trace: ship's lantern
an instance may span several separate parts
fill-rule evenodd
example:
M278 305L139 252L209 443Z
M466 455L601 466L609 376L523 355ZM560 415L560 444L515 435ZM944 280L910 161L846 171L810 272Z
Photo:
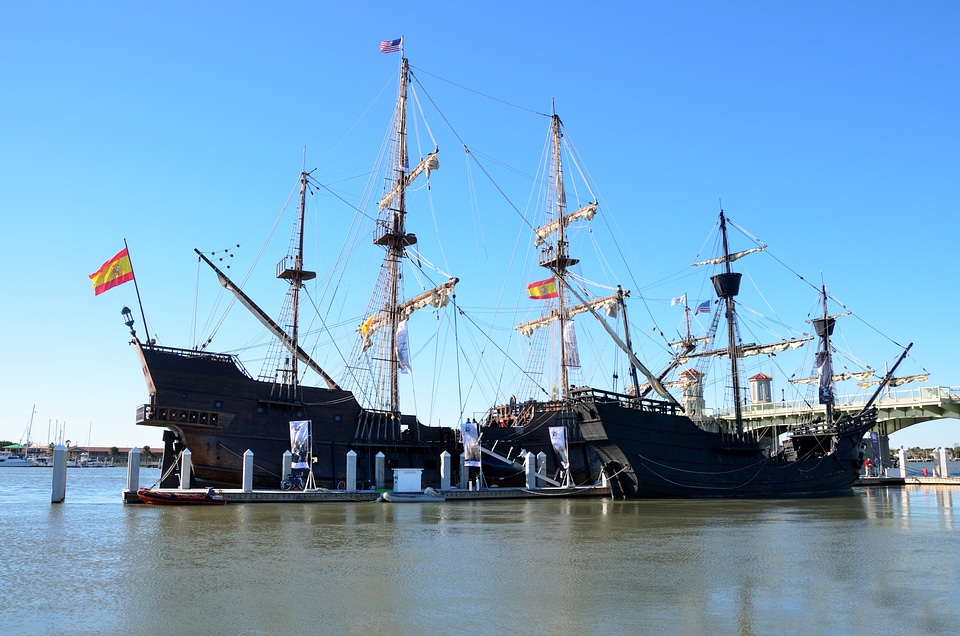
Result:
M132 336L137 337L134 328L133 330L134 320L132 314L132 312L129 307L124 306L121 311L122 316L124 320L124 324L129 328Z

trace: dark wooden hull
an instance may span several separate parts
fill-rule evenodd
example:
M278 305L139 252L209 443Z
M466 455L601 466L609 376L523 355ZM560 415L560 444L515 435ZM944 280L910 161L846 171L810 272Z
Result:
M187 493L163 492L140 488L137 493L139 499L145 504L160 505L225 505L225 500L222 495L203 493Z
M861 438L875 424L869 415L848 422L844 427L829 434L819 433L797 438L796 444L803 449L794 460L770 458L752 436L707 432L669 404L593 392L578 400L584 438L592 444L602 460L615 497L622 498L763 498L836 496L850 494L862 466Z
M357 479L367 486L375 481L376 453L385 454L387 480L393 479L391 468L423 468L424 485L439 485L440 454L445 451L458 455L455 430L424 426L411 416L395 417L362 409L351 392L313 387L300 387L296 395L279 394L276 384L250 379L232 356L178 349L138 345L151 402L138 409L137 424L164 428L164 471L185 447L191 451L194 482L198 486L241 487L243 454L249 449L254 455L254 488L278 488L281 480L283 456L290 448L290 420L312 420L314 476L318 486L333 488L345 485L347 452L357 452ZM176 475L170 474L161 487L176 486Z
M528 451L536 455L544 453L547 464L545 474L552 479L558 477L561 468L560 459L553 447L549 432L550 427L562 426L565 431L571 479L575 485L591 485L598 482L602 468L600 460L593 448L583 439L575 412L569 406L559 402L538 402L525 404L513 409L519 412L528 407L532 412L528 418L521 419L523 426L500 424L505 418L488 417L480 429L480 442L483 447L509 459L522 463L521 452ZM525 485L525 474L523 470L485 455L482 459L485 483L491 485L518 487Z

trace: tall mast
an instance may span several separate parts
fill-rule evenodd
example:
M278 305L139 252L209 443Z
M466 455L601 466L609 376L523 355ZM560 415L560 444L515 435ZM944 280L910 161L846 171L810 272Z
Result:
M568 244L565 238L565 229L566 221L564 217L566 205L563 177L561 146L561 123L558 115L554 113L552 117L553 159L553 186L555 190L554 209L557 221L557 242L555 248L547 246L540 253L540 265L555 273L557 277L558 307L560 366L560 381L561 385L559 393L562 398L569 398L568 359L567 344L565 340L565 332L570 319L566 314L565 300L566 292L565 278L567 269L579 261L568 256Z
M397 333L402 317L398 306L401 295L400 266L406 247L416 243L415 235L406 233L405 225L406 209L405 193L407 182L408 151L406 133L406 105L409 70L408 59L402 58L398 95L395 137L397 151L393 159L392 191L394 196L378 223L378 233L373 242L386 248L386 253L384 266L388 274L386 284L386 308L389 330L387 351L383 352L388 368L389 396L388 411L399 414L399 362L397 352Z
M632 342L630 334L625 301L626 293L619 284L617 290L620 308L622 312L623 316L625 343L630 350L633 351ZM634 395L639 396L639 384L636 367L631 362L630 367L630 373L634 389Z
M289 385L290 397L295 399L298 395L298 357L296 353L299 348L299 292L304 281L315 279L316 273L303 270L303 252L305 208L308 173L302 170L300 177L300 193L296 234L292 253L279 264L277 270L277 277L289 281L291 285L291 320L290 341L291 351L295 352L291 357Z
M821 349L818 353L817 366L820 374L819 391L819 402L825 405L826 425L832 425L834 417L833 411L832 358L830 338L833 332L835 324L835 317L828 316L827 296L824 284L821 290L823 301L823 318L813 320L816 333L821 339Z
M723 273L711 277L717 295L725 301L728 330L728 354L730 359L735 413L736 431L741 434L743 429L742 416L741 391L738 364L738 350L736 332L736 324L735 297L739 292L741 274L732 271L730 255L724 211L720 210L720 228L722 239L723 256L722 260L724 267Z

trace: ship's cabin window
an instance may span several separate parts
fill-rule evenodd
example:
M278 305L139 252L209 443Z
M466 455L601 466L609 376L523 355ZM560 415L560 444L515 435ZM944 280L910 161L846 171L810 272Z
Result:
M222 409L223 405L223 402L220 400L216 400L214 403L214 408L217 409Z

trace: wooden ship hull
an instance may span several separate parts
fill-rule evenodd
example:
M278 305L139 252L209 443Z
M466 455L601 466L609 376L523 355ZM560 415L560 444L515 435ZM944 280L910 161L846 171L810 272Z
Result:
M351 392L298 385L296 396L278 395L278 384L251 379L232 355L144 345L136 341L151 400L137 410L137 425L164 427L164 487L179 484L176 474L167 475L169 467L185 447L191 451L192 472L196 486L240 487L243 456L248 449L254 453L254 488L278 488L281 481L283 454L290 449L290 421L312 419L313 436L312 445L314 477L318 486L335 488L346 480L346 454L353 449L357 454L357 479L364 484L374 483L377 452L385 455L387 469L411 467L424 468L424 485L439 484L440 453L458 453L454 430L421 425L413 416L395 417L362 409Z
M591 443L601 458L614 496L620 498L773 498L834 496L850 494L863 464L862 437L875 425L875 410L840 421L837 426L793 435L790 456L769 455L753 435L705 431L671 404L590 390L577 399L584 438Z

